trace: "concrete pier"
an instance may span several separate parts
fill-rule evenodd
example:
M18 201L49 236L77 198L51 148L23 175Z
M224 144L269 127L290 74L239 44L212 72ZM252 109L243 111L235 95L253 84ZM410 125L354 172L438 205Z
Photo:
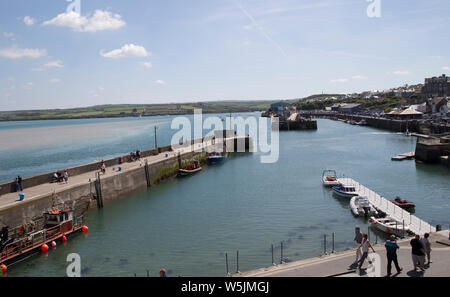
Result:
M39 182L42 176L52 175L50 173L38 176L38 182L30 178L30 184L36 183L35 185L24 188L25 200L20 202L17 192L8 192L0 195L0 225L7 225L12 228L27 224L35 218L41 216L44 211L57 204L75 205L76 212L90 204L90 208L97 206L93 201L98 194L95 185L100 166L95 162L97 166L93 166L92 170L69 176L69 183L61 183ZM102 205L126 196L136 191L147 188L150 181L154 180L162 169L168 166L174 166L178 164L178 153L183 160L187 160L215 147L235 148L230 152L235 152L239 142L243 142L246 152L251 148L251 138L237 136L225 139L226 144L224 147L222 139L216 139L214 146L211 140L202 142L201 139L178 149L171 151L167 150L154 155L149 155L137 161L119 164L115 163L107 163L106 173L100 175L101 179L100 188L102 196ZM121 172L117 169L121 166Z

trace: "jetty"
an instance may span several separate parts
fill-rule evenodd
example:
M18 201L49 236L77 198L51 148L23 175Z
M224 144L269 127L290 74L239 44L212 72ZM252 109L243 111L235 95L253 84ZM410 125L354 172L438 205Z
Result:
M387 199L356 181L350 178L339 178L338 181L342 184L354 186L357 192L362 196L367 197L371 204L376 208L380 210L389 216L401 222L406 226L408 226L410 231L416 234L422 235L428 232L436 232L436 228L430 224L423 220L422 220L396 205Z

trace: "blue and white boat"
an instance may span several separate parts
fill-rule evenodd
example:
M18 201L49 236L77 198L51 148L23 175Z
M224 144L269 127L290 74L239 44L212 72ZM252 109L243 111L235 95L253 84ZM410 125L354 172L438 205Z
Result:
M349 185L340 185L332 187L333 193L341 197L350 198L351 198L354 196L359 196L359 194L356 190L355 186Z
M207 158L210 164L216 164L224 162L227 158L227 153L212 152Z

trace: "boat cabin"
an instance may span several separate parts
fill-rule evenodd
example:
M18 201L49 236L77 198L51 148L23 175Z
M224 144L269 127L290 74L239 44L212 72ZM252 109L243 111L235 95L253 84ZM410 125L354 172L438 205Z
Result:
M356 192L356 188L354 186L346 185L342 185L340 189L341 191L348 192Z
M74 220L73 211L70 209L62 209L60 210L52 210L45 213L44 214L44 228L48 230L51 229L55 229L60 226L60 232L65 232L72 231L73 227L73 218Z

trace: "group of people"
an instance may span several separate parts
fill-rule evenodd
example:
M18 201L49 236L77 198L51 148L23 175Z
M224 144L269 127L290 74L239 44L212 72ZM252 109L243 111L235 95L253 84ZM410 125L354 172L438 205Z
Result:
M130 160L133 161L140 160L141 156L141 154L140 150L138 150L134 153L135 152L130 152Z
M419 268L421 272L425 271L425 256L428 261L427 265L431 264L431 244L429 240L429 233L425 233L422 239L418 234L410 241L413 266L415 272ZM358 269L360 270L368 255L369 247L375 254L375 252L368 238L368 233L360 233L360 227L355 227L355 236L354 240L357 244L356 255L356 260L353 264L357 265ZM385 245L387 261L387 276L391 276L392 264L393 262L398 274L400 274L403 268L399 266L397 255L397 250L400 248L396 241L396 235L391 235L389 240L386 241Z
M23 177L19 176L17 178L16 176L15 183L15 188L16 192L23 191L23 187L22 178Z
M69 175L66 169L64 172L64 173L59 172L55 172L53 175L53 182L63 183L61 182L65 181L63 182L68 183L69 177Z

